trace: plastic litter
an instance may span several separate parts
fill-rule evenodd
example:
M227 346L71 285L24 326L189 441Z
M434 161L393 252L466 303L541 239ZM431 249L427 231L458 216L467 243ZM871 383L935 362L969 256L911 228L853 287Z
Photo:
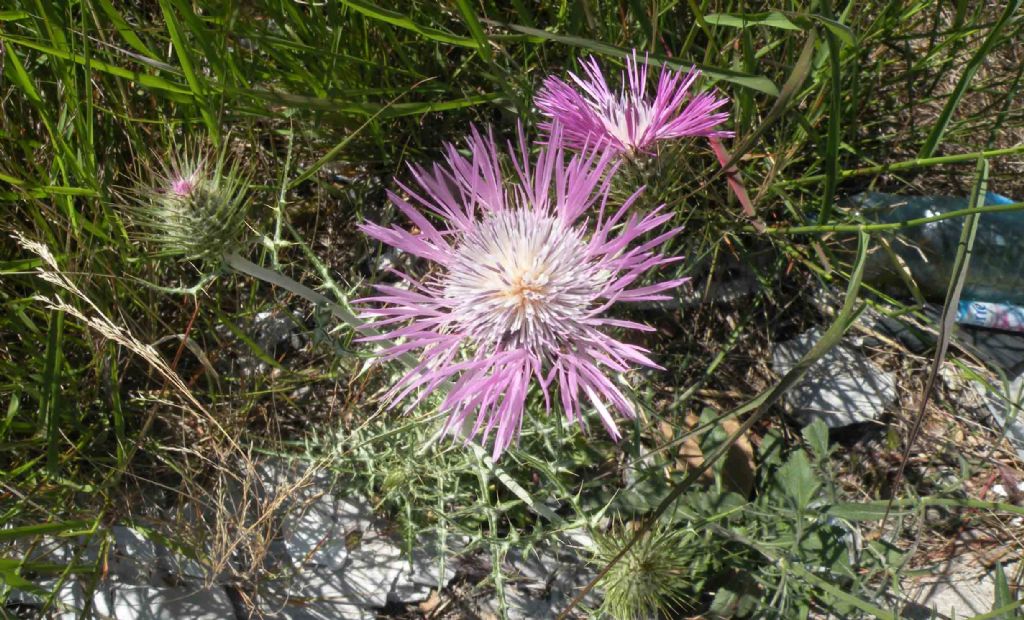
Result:
M1018 332L1024 332L1024 307L1009 304L975 301L960 301L958 307L957 322L962 324L994 329Z
M985 213L980 216L972 256L958 309L957 322L962 324L1024 333L1024 211ZM943 300L951 277L963 222L962 218L951 218L900 229L889 237L891 247L926 300ZM940 196L912 196L867 192L851 197L850 202L866 220L877 222L895 222L932 217L970 207L967 198ZM865 280L883 287L907 292L906 275L888 253L878 251L866 266ZM985 206L1012 204L1012 199L990 192L985 196Z

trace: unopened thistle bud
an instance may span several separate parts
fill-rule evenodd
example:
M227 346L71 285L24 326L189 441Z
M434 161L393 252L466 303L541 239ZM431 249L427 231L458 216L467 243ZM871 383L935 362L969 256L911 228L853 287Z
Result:
M659 523L650 530L639 534L639 538L599 581L599 587L603 589L605 598L601 609L611 617L623 620L680 617L692 609L696 597L707 576L712 551L694 530L682 526ZM608 566L637 533L634 528L619 525L610 532L596 536L594 561L596 566Z
M135 206L132 210L132 218L145 232L143 238L158 247L156 255L180 257L188 260L217 262L226 254L237 249L244 235L248 179L237 164L228 164L223 153L215 159L209 149L193 147L170 151L167 158L135 190Z

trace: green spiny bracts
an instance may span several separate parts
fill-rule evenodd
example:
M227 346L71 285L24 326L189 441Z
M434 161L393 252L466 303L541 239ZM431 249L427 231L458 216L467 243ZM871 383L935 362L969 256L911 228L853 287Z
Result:
M178 257L194 261L219 262L224 255L234 251L241 245L244 235L247 200L248 177L237 164L229 164L225 152L214 158L210 150L202 147L190 146L177 151L171 149L165 162L155 169L147 179L136 187L131 215L134 221L144 232L140 237L155 246L155 254L159 256Z
M706 549L701 546L696 533L689 528L658 525L640 535L639 539L598 583L606 595L601 609L611 617L620 620L675 617L694 606L695 596L706 577L706 559L701 557ZM594 560L597 566L607 566L635 534L635 528L618 526L607 533L597 536Z

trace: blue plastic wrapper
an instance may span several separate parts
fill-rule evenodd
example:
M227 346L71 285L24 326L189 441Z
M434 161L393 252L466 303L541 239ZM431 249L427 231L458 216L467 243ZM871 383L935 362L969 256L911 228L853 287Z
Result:
M973 313L964 309L962 322L981 325L995 315L1007 315L1009 307L1024 306L1024 211L984 213L980 216L977 233L961 299L967 302L981 302L997 305ZM889 235L890 246L905 265L914 282L927 300L939 302L943 300L952 275L964 218L957 217L899 229ZM967 198L936 196L907 196L868 192L851 197L850 203L867 221L894 222L930 217L969 208ZM881 250L874 253L866 266L865 280L899 294L907 292L907 286L892 256ZM997 194L987 193L985 202L986 206L1009 204L1015 201ZM1003 312L995 312L998 305L1005 307ZM998 327L1002 329L1018 329L1010 327Z
M1002 303L975 301L960 301L956 321L962 324L995 329L1018 332L1024 332L1024 307Z

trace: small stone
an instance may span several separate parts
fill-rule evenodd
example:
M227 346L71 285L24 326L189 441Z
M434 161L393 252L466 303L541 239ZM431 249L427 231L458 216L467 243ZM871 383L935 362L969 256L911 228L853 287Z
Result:
M514 586L506 586L505 593L506 617L510 620L525 620L529 619L544 620L556 618L557 613L549 601L532 597L528 594L517 590ZM500 602L495 594L493 598L483 601L477 609L477 617L488 619L497 619L502 617Z
M337 619L356 620L372 620L377 615L365 606L353 601L349 595L339 587L337 577L330 573L320 569L309 569L297 574L283 597L284 602L261 605L260 616L268 620L333 620Z
M994 577L990 572L979 576L971 574L967 567L960 562L954 560L947 566L941 567L934 576L920 579L905 591L912 603L903 609L903 617L922 620L934 618L968 618L992 610L995 593L995 584Z
M518 620L556 618L581 589L597 574L585 561L587 550L593 547L593 539L585 528L576 528L561 533L558 541L536 545L526 557L516 550L510 550L505 559L507 565L503 571L507 579L505 587L505 597L509 618ZM602 595L598 590L592 590L583 599L581 608L595 609L601 605ZM499 604L496 596L481 605L481 613L498 615Z
M562 532L561 535L569 544L577 549L593 549L595 545L594 540L589 531L584 528L573 528Z
M156 546L134 529L120 525L116 525L111 528L110 535L112 542L107 559L108 571L110 575L115 576L126 582L140 585L150 584L157 575L158 569L157 563L158 553Z
M508 620L544 620L557 618L560 601L552 600L546 597L536 598L522 592L513 591L506 594L506 603L508 607Z
M253 319L253 329L255 333L255 340L260 347L270 355L276 357L286 352L299 350L303 344L302 338L294 321L290 316L268 311L264 311L256 314Z
M288 489L289 485L302 476L302 465L296 465L291 461L276 457L263 457L250 461L253 473L258 483L256 487L262 498L270 499L274 496Z
M1008 499L1015 502L1020 497L1024 496L1024 480L1017 483L1016 488L1009 488L1002 484L993 484L990 491L1001 499L999 500L1004 500Z
M401 557L401 571L397 577L388 600L397 603L416 603L426 600L434 592L450 583L455 575L455 570L445 562L443 567L439 560L439 550L434 539L426 537L419 537L413 549L411 564L407 554L403 553Z
M294 390L289 394L288 398L294 401L301 401L306 399L312 395L312 386L306 385L298 388Z
M331 515L314 507L296 517L289 519L285 527L285 546L294 561L301 564L310 564L339 570L344 565L348 555L348 551L345 541L345 534L334 521Z
M510 550L506 557L506 561L511 565L512 570L508 576L511 579L545 587L553 575L552 570L557 564L557 560L547 554L534 551L523 557L518 550Z
M841 343L831 349L808 370L800 383L785 394L784 401L789 411L804 426L820 417L830 429L877 419L896 398L896 383L893 375L882 370L860 353ZM777 344L773 352L773 370L780 375L785 374L819 341L824 332L815 328L788 341Z
M889 317L876 312L869 311L870 315L862 317L869 328L873 329L886 336L896 339L911 352L918 355L926 353L935 346L935 337L931 334L896 318Z
M683 308L692 308L702 304L716 303L720 304L735 303L753 295L759 288L758 282L750 269L734 274L730 278L713 280L710 286L703 282L680 288L676 294Z
M1024 372L1014 378L1010 383L1006 400L997 397L988 399L989 409L998 423L997 430L1001 431L1005 429L1006 438L1016 447L1019 457L1024 459Z
M221 620L235 617L234 609L225 591L221 588L201 589L181 587L159 587L114 585L113 615L119 620L171 620L183 618L198 620Z
M173 583L180 581L204 581L211 576L209 571L193 558L187 557L164 546L159 546L156 550L157 557L154 565L155 571L162 580ZM156 583L152 585L160 585Z
M338 572L339 582L338 586L348 600L366 606L382 608L387 605L392 591L402 572L404 560L400 549L383 539L376 538L371 540L364 540L357 549L350 551L349 560L342 570Z
M319 492L320 496L313 500L305 511L297 515L289 515L284 524L284 543L294 561L321 566L337 570L345 565L349 552L350 540L361 537L376 522L370 502L358 497L339 498L321 487L314 486L303 490L300 494L306 497L313 497Z
M956 333L957 342L966 344L975 350L980 358L988 364L1001 368L1009 375L1016 375L1024 371L1024 335L1017 333L1008 332L984 328L961 326Z
M54 564L67 564L72 561L74 554L72 541L62 538L48 535L44 535L29 539L20 540L15 543L15 551L10 557L20 557L26 562L30 562Z
M284 547L300 573L321 569L334 573L337 577L333 584L346 601L368 607L383 607L390 603L411 603L426 600L432 589L442 587L436 546L426 538L419 539L410 560L393 541L379 533L382 527L367 499L356 496L337 497L329 474L322 472L313 477L311 483L292 492L294 507L285 518L282 530ZM267 479L265 485L280 492L286 482L298 478L278 463L262 465L261 471ZM446 584L455 575L452 569L444 574Z
M408 604L420 603L428 599L436 590L428 586L416 584L405 580L401 573L387 596L389 603Z
M15 612L14 617L50 617L70 620L78 617L87 608L84 590L80 584L72 578L64 582L57 591L50 606L44 608L45 596L16 589L12 589L7 595L3 609L7 612ZM100 587L94 592L92 604L89 608L88 617L103 617L110 614L109 597L104 588ZM57 580L47 579L34 584L45 592L52 592L56 588Z

